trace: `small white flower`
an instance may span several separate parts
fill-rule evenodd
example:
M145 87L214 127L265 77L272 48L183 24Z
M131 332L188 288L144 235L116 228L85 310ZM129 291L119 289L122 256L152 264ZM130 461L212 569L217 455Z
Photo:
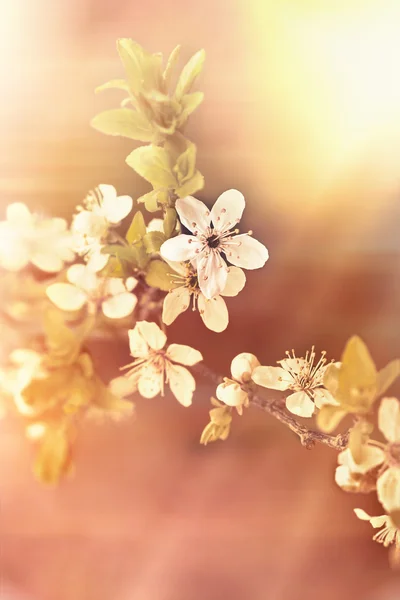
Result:
M363 510L357 507L354 511L356 515L360 520L367 521L375 528L383 528L373 536L373 540L384 545L385 547L389 547L391 544L395 544L396 549L400 551L400 531L396 526L393 521L388 515L375 516L370 516Z
M19 413L23 415L30 416L35 415L35 410L25 402L22 395L22 391L28 386L33 378L38 379L47 375L41 364L43 356L39 353L29 349L17 349L11 352L9 359L11 366L0 369L0 390L5 394L11 396Z
M32 214L26 205L22 203L12 203L7 208L6 215L7 219L0 222L0 266L11 271L19 271L30 263L45 272L54 273L61 270L65 262L71 262L74 258L75 254L72 248L73 243L72 234L68 231L66 220L59 218L48 218L36 214Z
M115 379L109 384L112 392L119 396L127 396L138 390L141 395L146 398L153 398L159 394L164 395L164 382L169 384L171 391L179 402L184 406L189 406L192 402L192 398L196 385L194 377L183 365L192 366L202 360L202 356L200 352L186 345L172 344L165 348L167 340L165 333L159 328L157 324L145 321L136 322L135 328L129 331L130 354L135 360L122 369L129 369L126 375Z
M228 267L221 254L224 254L229 263L242 268L255 269L263 267L268 258L268 252L264 245L251 237L251 232L239 235L237 229L231 231L240 221L245 205L244 196L238 190L228 190L219 196L210 212L204 203L191 196L176 201L176 209L182 223L194 235L186 235L182 234L172 238L163 243L160 250L161 256L169 261L180 262L196 259L200 289L206 298L210 299L223 293L228 274Z
M197 272L192 263L173 263L169 263L176 273L171 275L172 282L177 286L168 293L164 300L162 316L162 320L166 325L170 325L181 313L189 308L191 300L193 300L193 310L196 310L196 303L202 319L207 328L213 331L218 332L225 330L229 322L229 316L225 301L221 296L236 296L244 287L246 280L245 276L242 270L236 267L229 267L226 283L221 295L218 295L211 299L207 299L201 291L199 285Z
M95 313L100 306L104 315L109 318L114 319L126 317L132 313L137 303L137 297L131 292L137 284L137 280L132 277L128 278L125 283L120 278L102 278L92 271L88 265L77 264L71 266L67 272L68 283L54 283L47 288L46 293L50 300L59 308L66 311L76 311L87 305L90 312Z
M100 252L105 243L108 235L111 228L119 224L132 210L133 201L131 197L126 195L122 196L118 196L114 186L105 184L101 184L92 192L90 192L83 202L84 207L78 207L78 213L74 216L72 224L72 231L74 235L76 250L78 254L85 257L91 269L97 272L104 268L108 261L109 256Z
M248 391L247 387L251 382L253 372L260 364L258 360L253 354L247 353L241 353L232 360L231 367L231 372L233 379L224 377L224 382L217 386L216 395L219 400L229 406L236 407L239 414L242 414L243 406L247 407L249 403Z
M146 228L147 233L152 232L157 232L164 233L164 223L163 219L157 218L153 218L148 224Z
M326 404L334 405L338 404L330 392L323 387L323 377L327 367L326 363L325 352L322 352L320 359L314 364L316 355L313 346L311 351L306 353L306 358L300 358L287 352L287 358L279 361L280 367L260 366L253 372L253 380L257 385L276 390L291 390L295 392L286 397L286 407L292 413L302 417L311 417L315 411L315 407L320 408Z

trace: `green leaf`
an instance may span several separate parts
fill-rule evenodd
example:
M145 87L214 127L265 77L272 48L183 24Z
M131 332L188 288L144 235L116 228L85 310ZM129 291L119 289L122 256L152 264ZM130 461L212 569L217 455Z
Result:
M170 83L173 71L179 59L181 47L180 45L177 45L171 53L168 59L166 67L163 74L163 77L166 89L168 90Z
M183 96L189 92L194 82L202 70L205 58L205 50L200 50L192 56L188 62L183 69L179 78L175 92L176 99L180 100Z
M336 428L347 413L344 410L337 406L328 405L324 405L320 410L317 416L317 424L319 428L323 431L327 433L331 433Z
M152 260L149 265L145 278L146 282L149 286L157 288L162 290L167 291L171 290L173 286L171 282L171 275L172 269L168 264L161 260Z
M382 369L378 372L377 381L377 396L384 394L386 391L394 382L400 375L400 359L397 359L390 362Z
M132 92L136 94L139 92L142 86L142 69L144 58L144 51L142 47L131 39L125 38L121 38L117 40L117 49L121 60L125 69L129 86Z
M99 114L92 119L91 124L93 128L105 134L115 136L121 136L140 141L148 142L152 140L153 136L153 132L152 127L145 117L133 110L126 108L119 108L105 111Z
M163 224L163 228L166 238L170 238L173 232L175 231L177 219L177 214L175 209L173 208L167 208L165 212L165 214Z
M190 94L186 94L181 101L182 110L184 117L185 121L189 115L201 104L204 98L204 93L199 91Z
M158 231L154 231L146 234L146 235L143 239L144 245L148 254L158 253L162 244L167 240L164 234Z
M115 79L107 82L99 86L95 89L95 93L99 93L105 90L112 89L120 89L129 92L129 88L128 84L125 80L121 79Z
M46 484L56 484L64 473L69 470L70 464L69 443L65 432L63 428L52 429L48 428L42 440L35 462L33 470L37 479Z
M146 235L146 225L142 213L139 211L135 213L130 226L126 235L126 240L131 244L138 241Z
M131 264L136 265L137 263L137 254L135 248L131 246L131 247L116 244L111 245L107 245L102 248L101 252L105 254L109 254L117 257L121 260L124 260Z
M151 183L154 188L172 187L176 185L176 180L172 171L172 167L170 157L167 151L163 148L150 145L135 149L126 159L127 164L137 172L138 174Z
M194 143L190 143L187 149L178 157L174 170L176 171L177 175L178 182L182 185L193 176L195 170L196 156L196 147Z
M181 186L175 189L175 191L179 198L183 198L189 195L193 195L196 192L200 190L204 187L204 178L202 174L197 170L192 177Z

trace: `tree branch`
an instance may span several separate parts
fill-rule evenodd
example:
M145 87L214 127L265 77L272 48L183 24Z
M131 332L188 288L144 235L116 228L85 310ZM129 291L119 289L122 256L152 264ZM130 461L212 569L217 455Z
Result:
M326 445L335 450L340 451L346 448L348 443L348 432L334 436L310 429L296 420L285 408L279 401L262 398L256 395L251 394L249 407L254 406L268 413L285 425L298 436L302 445L308 449L313 448L317 442ZM201 376L217 385L223 381L223 378L217 374L204 364L200 363L192 368Z

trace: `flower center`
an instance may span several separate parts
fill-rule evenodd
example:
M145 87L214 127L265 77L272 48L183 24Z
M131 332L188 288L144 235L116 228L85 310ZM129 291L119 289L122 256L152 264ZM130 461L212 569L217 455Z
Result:
M207 244L209 248L214 249L218 248L220 244L220 236L216 234L213 234L207 238Z

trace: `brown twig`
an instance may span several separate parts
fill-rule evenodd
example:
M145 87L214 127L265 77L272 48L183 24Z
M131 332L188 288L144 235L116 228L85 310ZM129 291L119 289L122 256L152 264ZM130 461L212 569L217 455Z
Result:
M333 436L317 431L311 429L300 423L290 414L286 410L280 401L266 399L252 394L250 400L249 406L254 406L268 413L285 425L298 436L302 445L308 449L313 448L317 442L328 446L338 451L345 449L348 443L348 433ZM223 378L217 374L204 364L200 363L193 368L201 376L207 379L217 385L223 381Z

